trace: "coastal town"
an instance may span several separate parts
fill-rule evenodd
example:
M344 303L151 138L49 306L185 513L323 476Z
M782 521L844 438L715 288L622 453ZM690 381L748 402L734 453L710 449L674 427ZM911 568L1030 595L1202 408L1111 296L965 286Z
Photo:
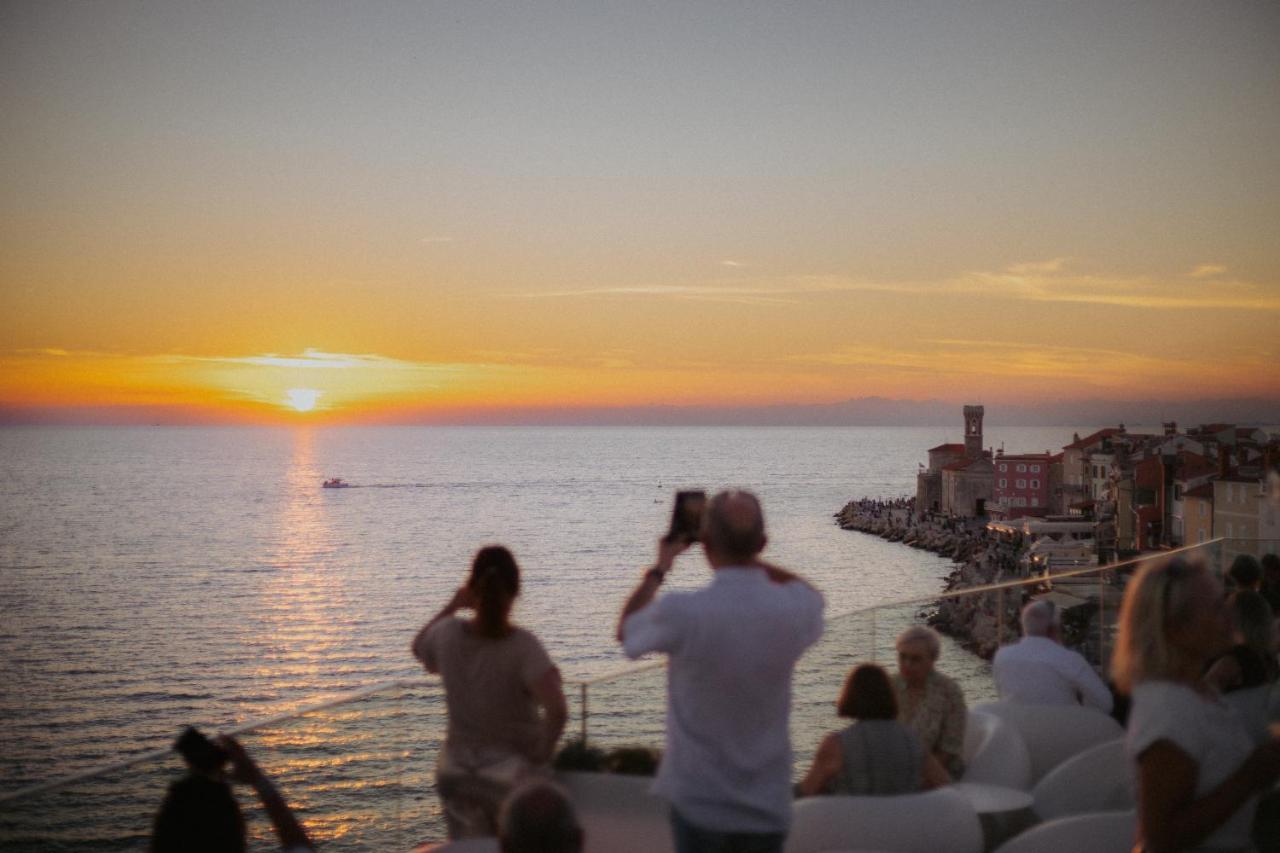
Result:
M1159 431L1129 431L1123 423L1082 436L1077 433L1059 451L1024 449L1014 452L984 446L984 406L967 404L963 409L963 441L930 447L918 473L916 495L889 500L863 498L848 502L835 516L844 529L859 531L939 553L957 561L946 583L946 591L1043 576L1041 593L1069 613L1074 608L1091 615L1102 593L1095 578L1086 582L1089 594L1075 588L1068 577L1053 583L1054 575L1130 560L1146 554L1221 539L1219 559L1228 562L1241 552L1255 556L1280 551L1280 433L1253 426L1212 422L1181 430L1176 422L1165 422ZM1011 637L1021 601L990 596L943 597L929 621L986 658ZM1102 648L1094 648L1091 657L1101 658Z

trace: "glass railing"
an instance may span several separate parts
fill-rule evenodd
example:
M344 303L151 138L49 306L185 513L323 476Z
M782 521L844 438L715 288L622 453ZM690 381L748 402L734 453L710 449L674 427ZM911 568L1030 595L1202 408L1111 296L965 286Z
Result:
M283 793L316 841L339 850L408 849L423 841L443 839L445 831L434 783L435 760L447 720L440 683L407 673L405 677L233 730ZM1075 569L890 604L828 618L823 639L806 653L794 674L792 727L797 773L808 764L823 734L840 726L833 707L849 669L868 660L893 669L895 638L907 626L930 622L942 629L944 645L938 668L958 681L970 706L996 699L987 656L1001 643L1017 640L1019 608L1032 596L1049 596L1063 611L1065 641L1102 670L1110 656L1123 588L1142 561L1136 560L1099 567ZM0 847L6 850L145 849L155 811L169 783L179 777L182 762L166 749L142 755L110 767L0 797ZM565 683L571 712L565 738L585 738L594 747L606 750L624 746L662 747L665 727L665 667L660 661L639 663L611 674ZM1239 553L1261 554L1280 550L1276 541L1217 540L1179 550L1204 560L1222 574ZM240 791L254 849L276 849L271 826L248 791Z

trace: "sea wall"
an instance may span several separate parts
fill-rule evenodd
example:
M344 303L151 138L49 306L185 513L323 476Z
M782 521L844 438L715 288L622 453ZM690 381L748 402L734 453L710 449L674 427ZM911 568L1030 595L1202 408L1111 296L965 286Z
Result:
M984 524L975 520L916 515L914 497L888 501L864 499L850 501L834 516L843 529L860 532L936 553L953 560L955 564L945 581L944 591L950 592L1018 578L1019 546L1002 541L988 532ZM1018 637L1018 616L1024 599L1019 590L957 597L942 597L928 619L929 625L954 638L971 651L989 659L1002 642L1010 642Z

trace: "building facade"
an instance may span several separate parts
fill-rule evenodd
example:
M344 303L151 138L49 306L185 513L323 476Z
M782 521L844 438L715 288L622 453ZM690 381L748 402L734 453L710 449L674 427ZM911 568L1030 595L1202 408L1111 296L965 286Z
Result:
M1041 516L1049 514L1050 508L1052 455L1047 452L1042 454L997 454L994 461L992 501L996 509L1007 518L1015 518L1023 516Z

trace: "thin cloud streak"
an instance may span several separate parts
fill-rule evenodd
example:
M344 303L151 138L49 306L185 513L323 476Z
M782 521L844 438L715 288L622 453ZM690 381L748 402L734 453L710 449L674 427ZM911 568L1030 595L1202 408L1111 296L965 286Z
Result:
M873 293L938 296L947 295L975 295L994 299L1044 303L1108 305L1135 309L1280 311L1280 295L1275 288L1237 280L1216 280L1211 290L1201 284L1143 276L1127 277L1071 274L1065 271L1067 258L1057 258L1047 261L1014 264L1001 272L973 272L934 281L887 282L831 276L803 275L751 284L637 285L519 293L512 296L525 299L547 299L613 297L647 297L766 305L797 304L807 296L840 293ZM1225 271L1223 267L1201 266L1199 279Z
M1228 268L1225 266L1217 264L1201 264L1189 272L1188 276L1192 278L1205 278L1218 276L1226 272Z

